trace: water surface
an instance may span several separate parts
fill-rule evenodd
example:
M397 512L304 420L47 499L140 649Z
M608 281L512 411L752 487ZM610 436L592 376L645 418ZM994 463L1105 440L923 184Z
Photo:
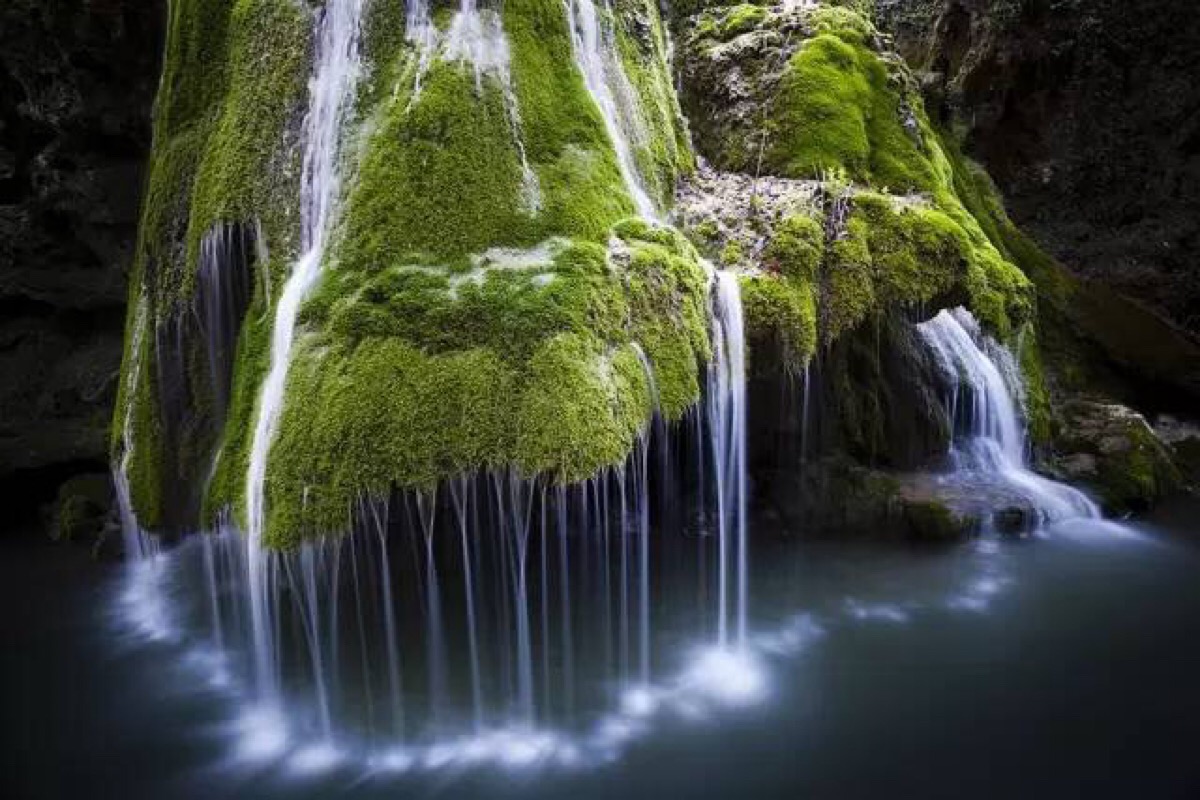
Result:
M767 686L763 701L657 715L610 759L568 767L531 762L518 767L462 768L453 763L397 773L351 761L330 765L241 758L236 746L237 699L211 682L207 664L195 663L193 643L153 643L130 634L114 610L125 579L121 569L97 567L75 552L29 544L7 544L0 560L0 586L4 594L4 781L12 797L511 797L702 797L1047 796L1195 797L1200 790L1200 762L1193 753L1200 736L1200 552L1189 538L1200 533L1195 509L1183 509L1161 527L1140 524L1124 531L1086 521L1059 526L1031 541L984 540L948 550L770 540L753 547L750 628Z

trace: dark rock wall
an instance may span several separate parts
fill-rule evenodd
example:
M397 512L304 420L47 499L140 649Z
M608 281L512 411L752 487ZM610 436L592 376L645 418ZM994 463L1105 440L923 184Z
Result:
M967 152L983 163L1003 192L1013 219L1078 275L1098 279L1160 311L1193 334L1200 333L1200 70L1200 19L1193 0L1154 0L1136 4L1123 0L876 0L879 23L894 34L898 48L921 75L930 105L963 136Z
M8 509L26 510L54 495L60 481L82 470L103 469L122 346L127 269L132 259L145 164L150 144L150 112L158 80L165 3L147 0L7 0L0 5L0 491Z

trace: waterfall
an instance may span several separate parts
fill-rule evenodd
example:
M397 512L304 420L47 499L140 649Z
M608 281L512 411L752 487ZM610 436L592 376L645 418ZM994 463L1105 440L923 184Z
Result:
M304 543L293 552L273 553L265 544L267 463L282 411L300 307L319 279L342 194L340 163L359 70L360 24L366 0L329 0L316 17L316 46L304 127L300 206L302 251L275 298L268 370L260 389L246 476L246 536L225 516L213 534L191 538L167 556L172 580L190 570L202 589L175 611L181 638L205 641L220 654L220 674L238 690L246 755L318 759L312 748L367 753L392 763L446 758L520 760L554 746L565 760L580 752L606 754L637 731L667 697L689 713L710 703L731 702L725 679L744 666L747 632L746 401L742 308L736 276L712 272L710 307L714 359L708 370L705 395L683 437L697 464L674 464L652 362L637 346L655 412L626 461L572 487L498 468L457 476L443 486L359 501L345 536ZM638 179L626 125L637 112L610 33L604 34L592 0L572 0L570 14L575 56L603 115L639 213L654 218L656 210ZM473 63L478 87L484 74L500 80L526 172L505 41L498 13L465 0L444 36L432 25L427 2L409 4L409 38L422 45L422 56ZM246 286L230 287L225 271L251 243L249 232L217 228L201 244L200 308L213 374L223 376L235 335L224 325ZM665 512L668 498L685 495L692 481L701 484L700 502L713 505L714 532L683 548L684 523ZM149 315L144 299L135 314L121 478L129 461L132 403ZM699 607L694 589L655 578L659 573L721 586ZM704 649L699 670L681 662L689 642ZM124 481L122 511L136 531ZM161 593L158 582L147 582L143 591ZM213 388L227 397L227 382Z
M606 5L606 17L611 21L608 27L603 26L593 0L566 0L575 62L582 75L587 89L601 113L605 127L615 152L619 169L639 215L657 221L659 214L646 188L634 156L634 146L628 134L626 120L639 120L634 92L622 67L612 28L613 9Z
M747 514L745 345L740 287L736 275L728 272L715 272L711 322L714 356L709 368L707 398L717 513L718 543L718 637L721 645L728 644L729 598L733 593L736 642L740 646L745 643L747 604ZM735 587L728 586L731 572L736 582Z
M139 559L149 554L153 541L142 532L133 511L131 493L128 478L128 468L131 461L134 446L133 429L133 415L138 385L141 374L141 362L148 312L148 303L144 294L139 293L135 309L132 337L129 349L129 366L124 389L125 408L122 423L122 452L113 474L126 559Z
M252 254L256 248L253 230L234 225L219 224L202 238L197 272L196 310L201 334L204 338L218 426L222 423L229 404L237 338L243 317L250 301L251 288L249 278Z
M625 463L569 488L505 471L459 476L444 489L394 492L390 498L359 501L351 530L341 537L306 543L293 552L269 554L261 546L262 522L248 543L225 517L214 533L189 538L181 547L139 563L124 604L141 629L155 637L203 643L214 686L229 687L239 697L241 754L248 758L285 758L301 765L321 764L352 753L379 763L515 762L541 757L605 759L663 708L687 715L711 705L738 704L758 698L761 682L747 631L746 410L742 309L736 275L713 272L711 277L710 324L714 356L707 375L705 402L683 432L697 466L673 464L667 429L657 412L658 393L652 361L635 345L656 413ZM698 495L713 505L714 532L685 547L682 520L667 512L666 498L685 496L691 480L709 485ZM145 302L137 307L131 357L137 364L148 321ZM697 592L683 585L693 576L702 587L719 584L721 592ZM183 589L180 577L190 573L196 592Z
M954 474L964 480L981 480L1014 492L1031 505L1040 524L1080 517L1100 518L1099 508L1083 493L1069 486L1042 477L1029 470L1025 429L1012 394L1021 390L1020 374L1012 354L984 334L975 318L966 309L943 310L932 319L917 326L951 388L947 401L947 412L955 427L949 455Z
M277 692L274 670L269 659L272 649L269 623L266 560L261 541L265 524L264 485L268 456L284 399L290 357L300 305L319 278L328 237L340 195L339 161L342 128L352 104L353 92L359 72L359 39L364 0L330 0L319 14L313 75L309 84L309 106L304 125L304 147L300 205L303 255L295 263L276 304L269 371L261 389L246 481L248 566L250 573L251 605L258 658L256 673L262 697L274 702Z

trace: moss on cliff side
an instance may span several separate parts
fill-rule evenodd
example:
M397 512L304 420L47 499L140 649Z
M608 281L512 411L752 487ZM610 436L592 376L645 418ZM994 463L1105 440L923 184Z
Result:
M154 141L130 290L131 298L147 298L140 384L145 385L157 360L155 329L190 317L195 299L200 241L218 225L256 222L276 256L286 265L297 246L299 165L296 137L308 73L312 18L305 8L287 0L182 0L172 4L163 76L154 118ZM182 341L176 357L190 408L173 410L171 419L162 419L163 408L149 387L119 400L114 416L113 457L119 457L127 401L133 403L132 457L129 479L134 507L143 526L153 529L168 521L167 504L182 490L166 484L186 481L198 488L206 481L212 458L214 414L202 344ZM179 441L164 461L163 435L170 429ZM256 297L253 314L265 313L265 297ZM127 354L123 376L135 369ZM245 405L248 400L239 394L233 402ZM274 271L277 284L286 270ZM240 392L246 381L235 380Z
M828 241L808 254L815 282L822 343L829 344L877 315L918 313L932 304L967 304L992 334L1012 345L1016 333L1034 315L1032 286L959 195L962 182L925 114L915 80L900 60L880 49L883 43L869 19L870 3L827 3L795 11L738 7L700 15L687 42L700 52L691 55L695 73L717 81L735 52L742 60L732 80L738 94L760 99L761 116L737 110L702 129L723 132L730 138L765 144L752 161L724 166L791 180L819 181L821 194L837 210L825 224ZM751 287L756 315L751 321L783 330L796 328L798 302L785 302L778 288ZM773 255L764 248L760 264L746 263L745 252L722 252L722 260L774 272ZM746 34L735 43L714 45L728 27ZM769 307L780 316L772 326ZM746 221L751 228L762 223L757 218ZM784 182L778 191L797 191ZM709 150L728 152L723 143Z

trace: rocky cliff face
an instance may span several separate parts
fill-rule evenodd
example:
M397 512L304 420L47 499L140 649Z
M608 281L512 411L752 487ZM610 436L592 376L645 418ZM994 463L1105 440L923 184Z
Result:
M105 470L107 435L121 354L126 287L125 272L132 258L144 167L150 139L149 117L159 69L163 4L141 0L7 0L0 9L0 376L0 489L8 510L30 509L56 491L61 480L82 470Z
M1004 194L1013 219L1080 276L1097 279L1161 311L1193 335L1200 333L1200 274L1195 265L1200 238L1200 84L1195 79L1200 73L1200 18L1188 0L1131 3L1114 0L878 0L878 22L894 34L897 47L920 75L930 109L962 134L967 151L984 163Z

